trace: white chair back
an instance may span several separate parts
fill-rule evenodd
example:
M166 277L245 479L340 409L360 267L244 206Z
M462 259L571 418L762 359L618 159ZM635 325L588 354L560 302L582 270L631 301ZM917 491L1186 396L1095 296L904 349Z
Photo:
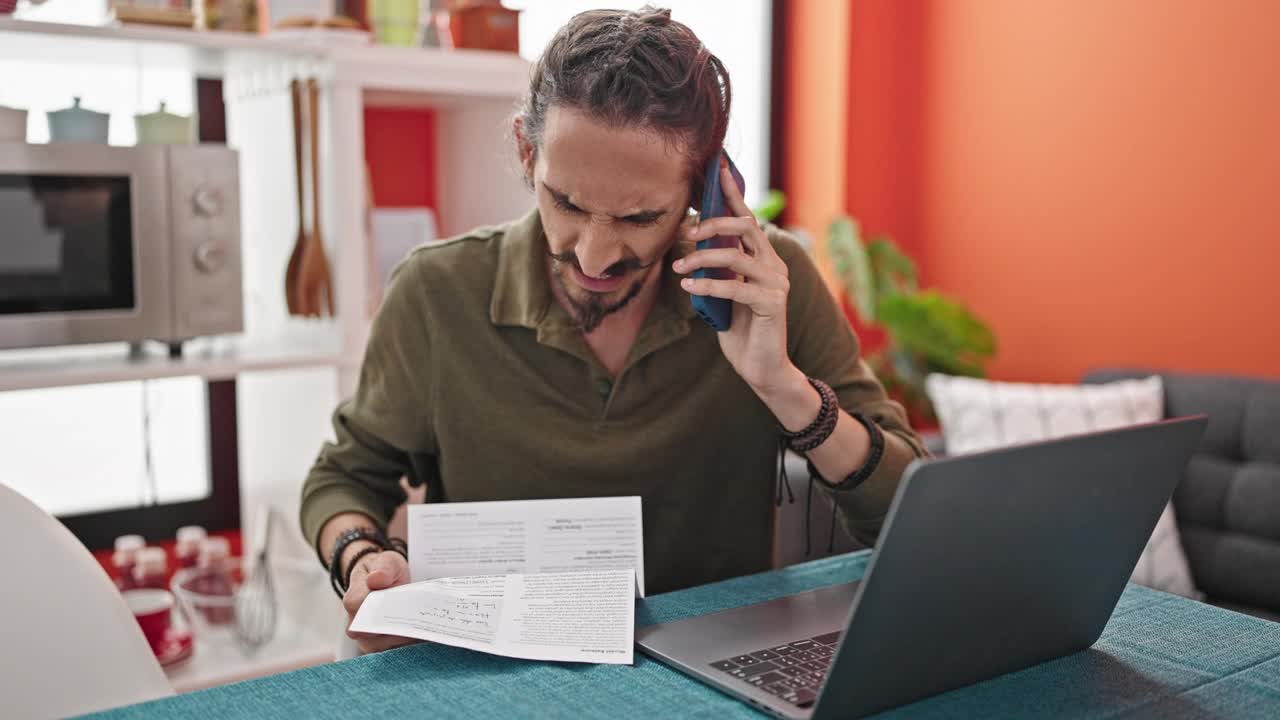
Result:
M0 609L0 696L4 699L0 714L7 718L48 718L72 716L172 695L172 689L133 616L111 580L87 549L56 519L7 486L0 484L0 565L6 579Z

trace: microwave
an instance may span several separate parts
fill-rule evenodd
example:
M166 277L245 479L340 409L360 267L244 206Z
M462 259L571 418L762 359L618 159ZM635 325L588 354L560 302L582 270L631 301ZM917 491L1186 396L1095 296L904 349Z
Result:
M220 145L152 145L121 147L91 144L52 144L0 143L0 349L86 343L159 341L167 344L171 355L180 355L184 340L243 331L243 310L238 159L236 152Z

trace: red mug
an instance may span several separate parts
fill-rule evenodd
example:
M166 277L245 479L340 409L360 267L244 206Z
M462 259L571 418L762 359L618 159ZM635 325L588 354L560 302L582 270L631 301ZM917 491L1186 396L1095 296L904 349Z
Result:
M133 589L121 593L153 650L160 646L165 640L166 634L171 624L171 612L174 606L174 597L169 591L156 589Z

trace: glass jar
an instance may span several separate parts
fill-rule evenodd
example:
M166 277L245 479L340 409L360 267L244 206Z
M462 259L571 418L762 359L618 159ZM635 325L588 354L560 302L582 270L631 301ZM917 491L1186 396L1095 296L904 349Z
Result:
M198 564L198 575L193 589L207 595L232 597L234 590L234 586L230 564L230 543L225 537L208 537L202 544ZM232 607L209 607L202 610L209 624L225 624L234 621L234 611Z

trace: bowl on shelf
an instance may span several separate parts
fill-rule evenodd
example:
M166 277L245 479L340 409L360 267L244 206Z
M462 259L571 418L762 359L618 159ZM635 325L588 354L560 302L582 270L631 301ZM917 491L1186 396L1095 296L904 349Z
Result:
M204 636L211 631L226 629L234 630L234 615L235 593L243 582L242 566L239 559L234 559L229 562L230 577L222 581L207 570L196 568L182 569L175 573L171 581L171 591L177 599L181 609L196 630L197 636Z
M265 645L289 645L316 634L328 638L342 617L341 606L329 587L328 576L314 559L277 558L270 561L277 604L275 636ZM232 558L229 563L230 585L219 588L219 583L212 581L207 572L197 568L179 570L172 577L170 587L180 610L193 629L197 642L203 645L234 646L238 644L235 625L236 597L252 569L245 567L241 558Z

